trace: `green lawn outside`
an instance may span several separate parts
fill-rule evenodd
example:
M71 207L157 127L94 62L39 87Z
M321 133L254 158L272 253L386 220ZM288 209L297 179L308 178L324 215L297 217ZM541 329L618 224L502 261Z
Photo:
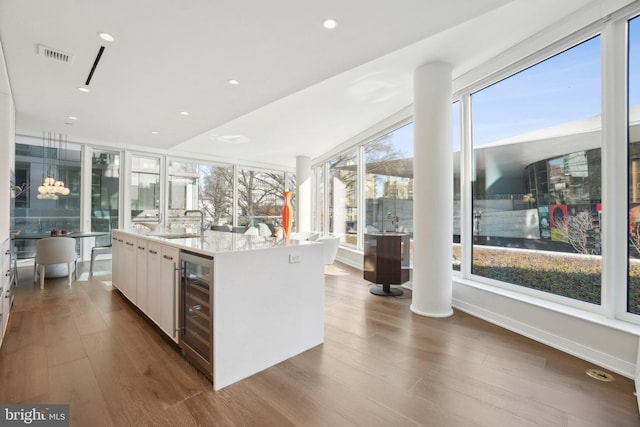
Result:
M601 262L599 257L579 256L565 254L560 252L556 253L500 249L488 247L476 246L474 250L473 273L481 276L551 293L594 304L601 304ZM640 314L640 264L632 262L630 270L629 291L631 313ZM460 247L456 244L453 248L453 254L456 259L460 260Z

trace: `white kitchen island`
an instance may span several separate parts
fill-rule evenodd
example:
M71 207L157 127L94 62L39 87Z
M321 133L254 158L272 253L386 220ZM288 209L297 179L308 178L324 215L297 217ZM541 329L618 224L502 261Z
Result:
M115 230L113 234L113 284L133 303L152 319L166 334L179 343L178 305L179 277L179 252L184 251L212 257L213 289L213 388L218 390L322 343L324 338L324 272L323 247L321 243L286 241L274 238L213 231L207 231L203 237L181 237L155 232L155 236L134 231ZM166 277L174 268L172 277Z

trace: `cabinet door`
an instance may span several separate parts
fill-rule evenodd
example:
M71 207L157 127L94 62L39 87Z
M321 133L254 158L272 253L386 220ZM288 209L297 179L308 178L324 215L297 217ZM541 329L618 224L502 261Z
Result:
M112 237L112 285L120 289L120 283L121 269L123 268L122 259L123 256L122 251L122 247L124 243L123 236L119 233L114 231Z
M147 286L147 260L148 256L147 247L148 243L146 239L137 239L136 248L136 304L145 314L148 310L148 304L147 299L148 295Z
M177 326L177 291L178 277L179 255L179 250L175 248L167 246L163 246L161 252L162 256L161 261L161 271L159 311L159 327L177 342L177 336L176 332Z
M148 317L153 320L156 324L160 324L160 295L161 273L161 251L162 245L158 243L149 241L147 244L147 312Z
M121 282L120 290L131 302L136 303L136 282L137 278L136 257L136 239L129 236L125 236L123 250L123 262L122 275L118 278Z

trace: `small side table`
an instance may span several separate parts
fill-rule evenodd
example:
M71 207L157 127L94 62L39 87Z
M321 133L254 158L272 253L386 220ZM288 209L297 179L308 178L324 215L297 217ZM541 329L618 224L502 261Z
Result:
M364 250L364 279L378 285L370 288L370 292L376 295L383 296L399 296L403 294L402 289L392 289L391 284L398 285L409 281L410 265L410 235L407 233L394 233L382 232L380 233L365 233Z

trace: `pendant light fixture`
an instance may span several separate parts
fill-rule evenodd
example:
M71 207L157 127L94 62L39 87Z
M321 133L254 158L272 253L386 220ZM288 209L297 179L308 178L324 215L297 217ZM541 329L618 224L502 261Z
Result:
M62 180L56 180L53 172L60 160L59 152L66 149L66 134L64 137L64 148L63 145L63 135L58 133L58 144L56 147L56 135L51 133L45 134L43 131L43 149L44 153L43 172L43 183L38 188L38 193L37 198L47 200L58 200L58 194L66 196L71 193ZM56 154L55 165L53 157L48 154L55 150ZM47 171L45 176L45 163Z

